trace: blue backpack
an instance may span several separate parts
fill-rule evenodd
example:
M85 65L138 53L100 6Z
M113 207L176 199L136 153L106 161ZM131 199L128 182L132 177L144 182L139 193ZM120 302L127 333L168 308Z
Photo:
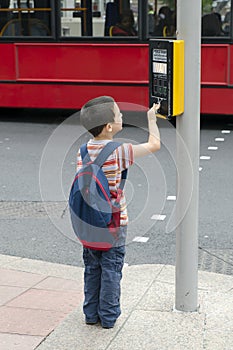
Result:
M70 216L74 232L84 247L96 250L108 250L113 247L118 238L117 234L120 226L120 201L127 173L127 169L122 172L122 177L120 185L118 189L114 203L112 204L110 191L108 181L102 169L102 166L112 152L122 144L115 142L108 142L97 157L94 162L91 161L86 144L82 145L80 149L83 165L83 167L77 172L70 191L69 202Z

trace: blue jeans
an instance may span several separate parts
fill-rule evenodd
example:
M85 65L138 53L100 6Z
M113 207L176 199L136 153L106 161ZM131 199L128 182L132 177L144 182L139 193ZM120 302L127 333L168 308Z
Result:
M96 323L99 319L103 327L113 327L117 318L118 318L121 313L120 304L120 283L122 276L122 270L124 262L125 250L125 246L121 246L119 247L114 247L107 251L97 251L84 248L83 253L83 258L85 266L84 277L84 290L85 298L83 308L87 323Z

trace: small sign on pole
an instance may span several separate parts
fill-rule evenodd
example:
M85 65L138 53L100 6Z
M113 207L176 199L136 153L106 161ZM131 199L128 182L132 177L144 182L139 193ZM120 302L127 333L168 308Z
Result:
M180 115L184 112L184 40L164 40L150 39L150 90L149 88L150 95L150 105L159 102L161 106L158 112L163 117L168 119Z

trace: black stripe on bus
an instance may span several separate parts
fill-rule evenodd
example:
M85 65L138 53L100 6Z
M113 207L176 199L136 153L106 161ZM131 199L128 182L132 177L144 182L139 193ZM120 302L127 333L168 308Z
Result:
M82 86L84 85L107 86L120 86L147 87L149 86L149 82L147 83L125 83L103 82L105 83L99 82L67 82L61 81L63 82L55 81L57 82L49 81L14 81L4 80L0 80L0 84L13 84L17 85L21 84L30 85L78 85Z

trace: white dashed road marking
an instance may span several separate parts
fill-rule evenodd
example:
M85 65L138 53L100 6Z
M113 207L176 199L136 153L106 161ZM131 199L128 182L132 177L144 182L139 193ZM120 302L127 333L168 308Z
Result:
M155 214L150 218L153 220L163 221L166 217L166 215Z
M212 158L209 156L201 156L200 159L203 160L210 160Z
M213 146L209 146L208 149L209 150L218 150L218 147Z
M176 200L176 196L168 196L167 199L169 201L175 201Z
M224 142L226 140L223 138L215 138L215 141L218 142Z
M136 242L144 243L148 241L149 239L149 237L142 237L138 236L134 238L133 241Z

